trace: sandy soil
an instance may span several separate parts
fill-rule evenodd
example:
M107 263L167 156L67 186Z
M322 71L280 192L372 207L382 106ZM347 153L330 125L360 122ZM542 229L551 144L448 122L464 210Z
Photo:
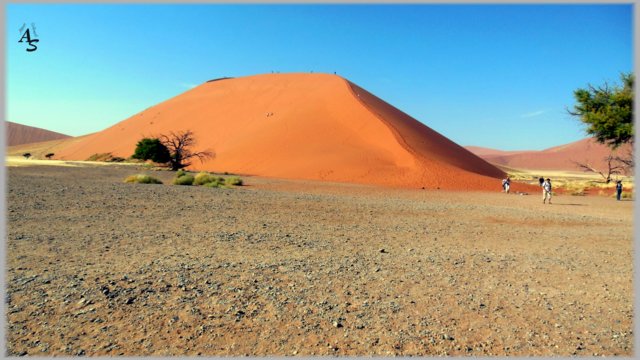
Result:
M600 197L557 196L551 205L543 205L538 195L426 190L398 190L369 186L245 177L247 186L231 189L130 184L121 183L125 176L137 173L130 167L37 167L8 167L6 308L8 355L407 355L633 355L632 228L632 202ZM168 182L172 174L165 172L152 173Z

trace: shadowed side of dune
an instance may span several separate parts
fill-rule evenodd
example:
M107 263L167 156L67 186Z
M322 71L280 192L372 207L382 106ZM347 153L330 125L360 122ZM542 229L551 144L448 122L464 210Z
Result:
M435 160L454 166L467 171L490 177L500 177L504 175L502 171L444 136L426 126L422 123L355 84L348 82L355 95L369 110L392 128L397 137L398 141L402 143L416 156L427 162Z
M11 146L55 140L70 138L71 136L39 128L20 124L8 121L5 121L6 136L7 146Z

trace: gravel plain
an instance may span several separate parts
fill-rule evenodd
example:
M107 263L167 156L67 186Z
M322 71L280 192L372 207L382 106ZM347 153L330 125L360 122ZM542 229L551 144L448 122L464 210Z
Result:
M173 174L119 166L83 167L27 166L7 167L6 312L7 355L212 355L473 355L557 355L568 356L633 355L633 201L618 202L609 197L563 195L555 197L553 205L543 205L539 195L394 189L357 185L245 177L245 186L228 189L168 185ZM125 184L123 178L143 171L165 180L165 185Z

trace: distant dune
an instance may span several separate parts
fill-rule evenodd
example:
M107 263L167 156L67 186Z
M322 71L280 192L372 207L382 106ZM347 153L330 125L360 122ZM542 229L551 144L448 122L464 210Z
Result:
M598 143L593 138L585 138L585 139L539 151L521 151L509 152L472 146L466 146L465 148L486 160L492 163L520 169L548 170L582 171L574 162L587 163L598 169L606 169L606 163L604 159L611 153L610 148L605 145ZM620 154L624 154L630 150L629 146L623 146L616 151Z
M8 121L5 121L6 125L6 136L7 146L11 146L61 139L70 138L70 136L63 134L39 128L20 124Z
M89 135L84 139L63 147L55 153L59 159L83 160L96 153L110 152L117 156L128 157L133 153L137 142L142 138L183 130L192 130L197 140L196 150L212 150L217 155L203 163L195 161L190 169L285 178L322 180L417 188L496 190L497 179L505 174L494 166L358 86L336 75L295 73L291 74L267 74L206 82L186 92L143 111L102 131Z
M520 153L528 152L527 150L519 151L506 151L476 146L463 146L468 150L473 153L481 157L486 156L497 156L510 155Z

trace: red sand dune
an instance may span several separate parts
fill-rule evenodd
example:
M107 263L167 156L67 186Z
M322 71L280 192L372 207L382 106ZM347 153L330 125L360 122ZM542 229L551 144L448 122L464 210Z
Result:
M39 128L20 124L8 121L5 121L6 125L6 136L7 146L12 146L16 145L33 143L60 139L69 138L70 136L63 134Z
M323 180L415 188L498 190L502 171L365 90L336 75L295 73L291 74L267 74L206 82L195 88L141 112L107 129L91 135L58 151L59 158L83 160L95 153L111 152L116 156L128 157L133 153L137 142L143 137L157 136L171 131L192 130L198 142L194 150L212 150L217 156L202 163L195 159L190 169L285 178Z
M527 150L521 151L506 151L488 148L476 146L464 146L464 148L477 155L481 157L490 156L506 155L510 155L519 153L528 152Z
M539 151L504 152L499 150L495 150L468 146L466 148L486 160L492 163L520 169L543 170L581 171L582 170L575 162L589 164L593 166L597 169L606 169L607 165L604 159L611 153L610 148L597 142L591 138L585 138L585 139ZM626 154L630 149L630 145L626 145L619 148L616 152L622 156Z

